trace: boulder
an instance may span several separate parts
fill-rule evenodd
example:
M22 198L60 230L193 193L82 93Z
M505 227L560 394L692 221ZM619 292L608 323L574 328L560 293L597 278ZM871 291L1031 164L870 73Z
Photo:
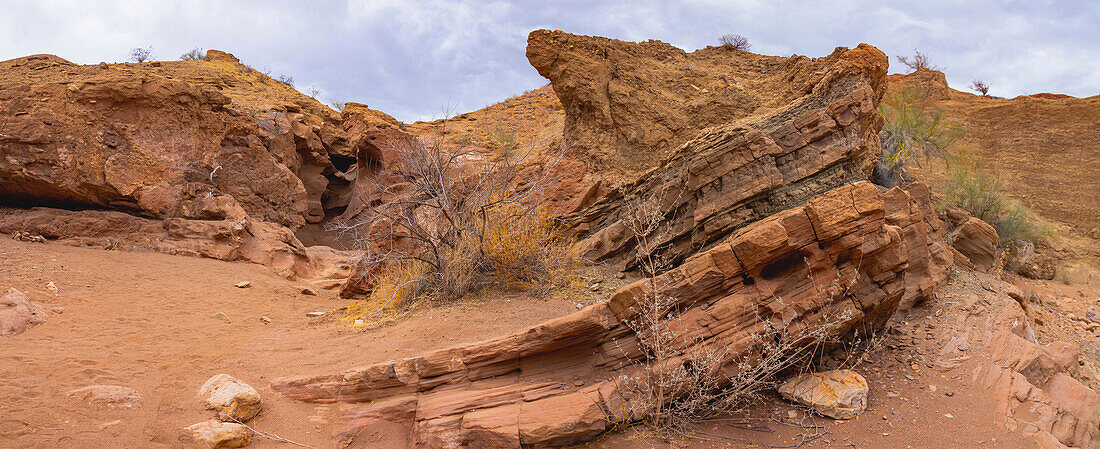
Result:
M786 381L777 389L784 398L805 406L820 414L836 419L851 419L865 411L867 406L868 385L863 376L853 370L834 370L823 372L799 374Z
M262 407L260 395L253 387L227 374L218 374L210 379L200 388L199 393L208 409L216 410L218 419L225 421L236 421L243 422L253 418L259 413Z
M242 424L223 422L216 420L210 420L186 427L185 430L195 446L205 449L236 448L245 447L251 442L252 432Z
M39 305L33 302L23 293L11 287L8 293L0 298L0 337L6 337L21 334L29 328L46 321L47 315L44 309Z
M104 407L111 409L130 409L140 407L143 403L143 398L136 390L127 387L112 385L91 385L85 387L69 391L66 395L72 398L80 400L93 405Z
M953 247L963 255L977 268L983 271L989 271L996 260L997 250L1000 244L1000 238L996 230L989 224L977 218L971 217L952 232L949 238Z

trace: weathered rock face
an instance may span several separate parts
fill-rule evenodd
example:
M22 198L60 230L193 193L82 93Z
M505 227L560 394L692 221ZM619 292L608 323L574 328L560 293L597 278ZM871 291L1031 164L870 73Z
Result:
M25 294L13 288L0 298L0 338L19 334L25 331L30 327L45 322L47 318L45 310L39 305L31 301Z
M634 334L624 321L633 318L636 302L655 284L664 295L676 298L683 313L669 326L685 334L682 345L686 353L690 341L727 348L732 357L725 369L736 373L738 361L758 350L749 336L762 330L766 321L781 329L780 335L797 342L804 331L832 322L830 329L839 334L884 323L900 303L925 295L942 278L948 263L944 242L929 224L939 222L921 198L898 188L883 192L863 181L815 196L803 206L785 210L740 229L712 248L692 256L651 283L643 280L619 290L610 300L509 336L329 375L277 380L272 385L275 390L298 400L349 404L333 439L346 445L363 427L382 421L407 424L418 447L540 447L566 445L591 438L626 416L615 379L647 364Z
M972 217L960 225L951 233L950 238L952 246L977 268L984 271L991 270L996 259L997 250L1000 244L1000 238L996 230L989 224L977 218Z
M320 193L306 189L315 180L298 178L299 171L308 175L318 170L303 167L329 167L325 147L302 114L281 110L255 116L235 108L233 100L217 88L188 78L213 78L227 71L239 79L223 76L222 83L246 83L241 72L251 70L230 62L182 62L113 66L81 66L50 56L30 56L0 63L4 83L0 83L0 110L8 118L0 132L0 192L10 202L80 208L113 208L159 218L175 217L187 183L207 183L218 194L231 195L250 216L296 228L301 226L313 207L319 208Z
M741 227L802 203L812 195L867 177L880 152L878 136L883 121L874 108L882 94L887 61L883 53L865 44L851 50L838 49L833 55L813 64L822 64L814 76L803 79L809 84L787 103L756 112L753 120L745 119L707 130L662 159L656 167L601 197L571 218L588 247L587 258L600 261L622 263L625 269L635 265L634 239L628 224L638 208L650 208L662 214L665 224L645 237L671 264L679 263L692 254L707 249ZM578 82L565 75L553 84ZM626 130L633 123L615 121L615 126ZM532 42L538 40L538 32L532 34ZM561 94L566 105L569 94ZM616 73L630 74L625 68ZM631 44L645 47L654 44Z
M812 59L802 56L788 58L758 55L721 47L710 47L689 53L659 41L633 43L598 37L581 36L555 31L537 30L528 35L527 58L540 74L549 79L566 112L564 139L571 147L605 171L637 173L653 167L664 157L705 128L771 112L817 92L823 79L843 59L853 60L855 55L840 47L829 57ZM872 92L880 96L888 62L884 54L870 46L861 46L862 54ZM794 125L826 133L832 126L816 117L808 117Z

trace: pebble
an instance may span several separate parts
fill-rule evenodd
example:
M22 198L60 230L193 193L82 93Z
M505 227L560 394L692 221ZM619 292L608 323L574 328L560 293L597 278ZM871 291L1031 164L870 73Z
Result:
M235 284L235 287L240 288L247 288L251 287L251 282L249 281L242 281Z
M302 287L300 291L302 295L312 296L316 296L317 294L316 290L312 288L308 287Z
M232 321L225 313L221 312L216 312L211 315L211 317L212 317L223 321L227 323L231 323Z
M57 314L62 314L65 312L65 308L61 307L53 307L52 306L51 311Z
M325 315L325 312L321 312L318 311L314 312L307 312L305 316L313 318L316 317L321 317Z
M272 320L268 317L266 316L262 316L258 319L262 322L266 324L271 323Z

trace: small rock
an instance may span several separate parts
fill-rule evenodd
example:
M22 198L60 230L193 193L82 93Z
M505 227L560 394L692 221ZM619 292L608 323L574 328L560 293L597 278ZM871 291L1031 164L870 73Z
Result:
M315 311L313 312L307 312L306 315L308 317L313 318L317 317L321 317L325 315L325 312Z
M50 310L55 313L58 314L63 314L65 310L65 308L63 307L52 307Z
M950 397L954 396L954 392L952 391L945 391L944 394L945 396Z
M236 282L235 287L240 288L250 288L251 286L251 282L249 281L243 281L238 283L237 284Z
M268 317L266 316L262 316L258 319L262 322L266 324L272 323L271 322L272 320Z
M945 416L945 417L953 419L955 417L952 414L948 413L943 415Z
M851 419L866 410L868 387L866 380L859 374L851 370L834 370L823 372L797 375L783 383L778 390L784 398L807 406L821 414L836 419Z
M928 387L931 392L933 392L937 391L937 387L934 385L929 385L929 387Z
M302 287L300 291L302 295L312 296L316 296L317 295L317 291L312 288L308 287Z
M9 292L0 298L0 337L3 337L20 334L35 325L45 322L47 318L45 310L39 305L33 302L21 292L13 288Z
M212 314L211 317L217 319L221 320L227 323L231 323L233 321L224 313L219 311Z
M215 420L211 420L195 424L185 428L190 434L197 446L208 449L229 448L239 448L248 445L251 441L252 433L243 425L235 423L228 423Z
M50 293L57 294L59 290L57 286L51 280L46 286L46 290L50 292Z
M100 425L99 428L101 431L105 430L110 427L120 424L123 421L119 420L115 420L113 421L107 422Z
M208 409L216 410L218 419L225 421L237 421L244 422L256 416L260 411L262 406L260 396L254 388L247 384L226 374L218 374L207 381L200 389L199 394L203 399Z
M1086 311L1085 318L1094 323L1100 323L1100 313L1095 310L1090 308Z
M599 283L594 283L589 287L591 291L595 292L600 290L601 284Z
M364 324L364 320L360 319L356 319L353 323L355 325L362 325ZM453 341L453 338L452 339Z
M93 405L105 407L109 409L130 409L140 407L143 403L143 399L137 391L131 388L113 385L91 385L85 387L69 391L67 394L68 397L80 400Z

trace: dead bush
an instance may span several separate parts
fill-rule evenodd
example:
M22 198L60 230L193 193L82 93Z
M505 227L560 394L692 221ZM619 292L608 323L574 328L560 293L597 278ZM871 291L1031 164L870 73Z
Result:
M294 86L294 80L292 76L284 74L278 76L277 80L287 86L293 88Z
M147 47L141 47L131 48L129 56L130 61L137 63L144 62L152 58L152 45Z
M904 56L896 56L898 61L909 68L911 73L922 69L935 70L939 70L939 68L932 65L928 56L924 53L918 50L914 50L914 54L912 57Z
M719 41L722 46L727 48L731 48L736 50L747 51L751 48L751 44L746 37L738 34L727 34L720 37Z
M389 149L394 155L393 163L383 169L390 175L373 177L379 182L373 188L388 200L378 202L351 221L337 225L334 229L354 235L363 265L375 286L365 306L351 314L367 321L387 310L395 310L423 300L430 304L456 299L489 287L545 294L551 291L579 286L577 270L582 263L575 245L551 218L542 205L544 189L560 177L553 172L564 151L543 154L542 163L532 163L530 151L514 151L492 156L476 153L463 145L445 146L442 136L431 144L411 139Z
M179 56L180 60L187 61L206 61L206 52L199 48L195 48Z
M988 93L990 88L989 84L981 80L975 79L969 87L973 90L980 93L983 96L989 96Z

